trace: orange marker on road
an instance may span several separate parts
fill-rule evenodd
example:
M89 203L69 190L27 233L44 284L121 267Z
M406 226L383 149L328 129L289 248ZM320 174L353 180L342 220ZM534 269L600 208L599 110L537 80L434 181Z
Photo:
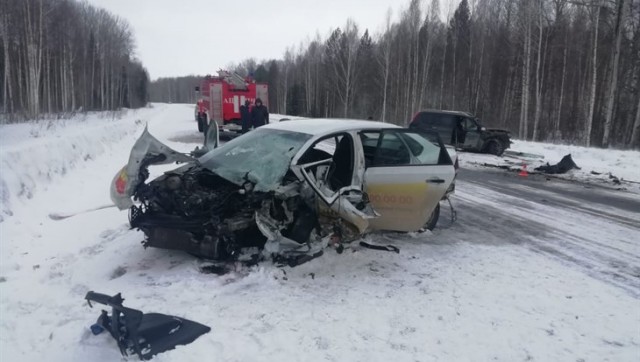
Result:
M526 171L527 165L525 164L524 163L519 173L518 172L518 176L525 177L529 176L528 175L527 169Z

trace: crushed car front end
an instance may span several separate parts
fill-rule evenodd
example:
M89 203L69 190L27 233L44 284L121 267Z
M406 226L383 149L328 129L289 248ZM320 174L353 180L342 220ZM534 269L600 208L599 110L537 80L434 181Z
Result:
M167 173L147 184L141 184L133 195L139 203L130 208L130 226L141 230L147 235L143 245L160 248L182 250L201 257L220 260L236 258L242 248L254 246L258 247L264 244L265 239L255 224L254 213L269 195L261 192L251 192L219 176L194 162ZM250 188L251 183L247 183L246 188Z
M145 233L144 246L184 251L200 257L217 260L259 259L269 235L290 241L292 247L304 247L317 220L312 202L313 194L309 189L306 194L312 197L303 197L305 185L290 171L291 159L311 136L307 134L264 129L256 131L208 152L198 159L177 152L152 137L146 130L133 147L129 163L116 176L112 184L111 197L120 209L130 209L130 227L139 229ZM182 166L146 183L149 176L148 166L171 162L183 162Z

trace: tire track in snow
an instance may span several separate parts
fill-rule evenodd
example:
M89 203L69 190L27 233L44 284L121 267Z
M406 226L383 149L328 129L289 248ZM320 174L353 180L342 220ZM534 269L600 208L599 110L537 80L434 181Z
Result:
M457 195L459 214L458 224L454 228L465 234L467 242L488 241L492 243L501 242L523 245L534 251L547 255L564 263L573 264L586 274L622 289L635 297L640 297L640 260L637 237L640 233L639 222L631 220L616 220L612 214L598 215L593 209L576 206L566 207L535 202L525 198L509 195L495 191L480 183L459 181Z

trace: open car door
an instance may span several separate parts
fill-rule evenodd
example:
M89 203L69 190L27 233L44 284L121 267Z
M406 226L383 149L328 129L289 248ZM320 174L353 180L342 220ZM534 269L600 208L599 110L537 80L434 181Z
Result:
M302 176L321 201L320 210L329 210L336 215L352 224L362 233L369 229L369 221L378 216L370 205L362 188L365 166L364 156L359 143L347 132L343 132L325 137L317 141L308 148L298 160L294 170Z
M436 132L421 132L404 129L386 129L378 131L367 131L359 132L367 165L365 176L365 190L374 209L381 216L370 221L370 228L379 230L416 231L424 226L454 178L455 171L451 159Z
M461 146L464 149L475 149L479 148L481 143L479 127L475 121L469 118L464 118L462 125L465 133L465 137L464 141Z

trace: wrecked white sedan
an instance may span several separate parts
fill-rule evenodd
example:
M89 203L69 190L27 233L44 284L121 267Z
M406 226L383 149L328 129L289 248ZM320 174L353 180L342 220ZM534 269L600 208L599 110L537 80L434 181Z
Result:
M146 130L133 148L129 162L116 176L112 184L112 199L120 209L130 208L130 227L142 230L146 236L144 246L181 250L209 259L222 260L259 260L266 258L285 260L291 265L321 254L324 247L350 242L371 230L414 231L434 227L439 215L439 202L445 195L455 176L451 158L437 135L403 128L379 122L329 119L312 119L268 125L250 132L208 152L198 158L176 152L152 137ZM182 166L146 184L149 164L184 162Z

